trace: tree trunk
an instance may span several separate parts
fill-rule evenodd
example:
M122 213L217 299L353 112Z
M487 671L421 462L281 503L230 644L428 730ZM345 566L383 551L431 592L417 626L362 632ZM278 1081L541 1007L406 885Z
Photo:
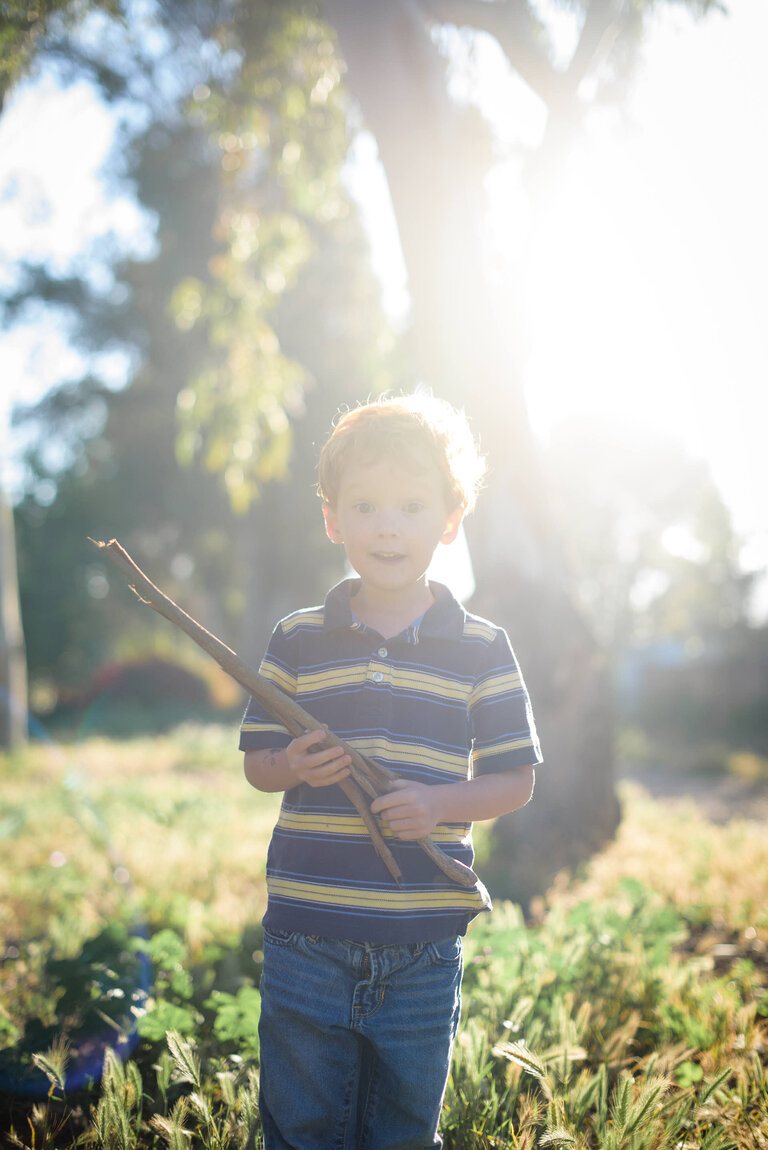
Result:
M0 749L13 749L23 744L27 737L27 688L25 651L19 602L13 510L0 490Z
M473 162L466 115L448 97L444 65L431 40L419 6L411 0L325 0L347 66L349 85L375 138L388 181L406 263L412 307L414 349L422 377L439 394L467 408L489 459L489 484L468 527L478 590L470 606L508 628L531 691L545 758L533 802L522 811L497 822L489 880L496 893L525 902L544 889L557 871L581 861L611 837L620 819L613 781L613 729L610 684L597 642L571 595L569 572L554 527L547 490L526 411L521 382L522 351L512 315L505 313L487 274L483 251L483 168Z

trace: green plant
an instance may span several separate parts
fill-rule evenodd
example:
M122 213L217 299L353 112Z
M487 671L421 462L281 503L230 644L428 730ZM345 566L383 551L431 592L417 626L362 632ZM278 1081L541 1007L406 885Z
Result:
M86 809L72 822L72 789L50 785L56 771L71 772L71 762L55 763L43 747L25 752L22 771L13 763L5 777L13 809L28 812L0 847L0 918L6 942L0 969L0 1107L0 1141L25 1150L129 1147L133 1150L254 1150L258 1145L258 1017L263 879L250 873L263 857L275 803L242 804L242 780L214 770L221 744L218 733L202 740L197 764L195 732L187 728L177 740L84 744L77 753L99 821L90 834ZM616 839L577 878L557 885L530 920L514 905L501 903L473 924L465 945L464 1012L441 1118L446 1150L612 1150L763 1150L768 1138L767 1054L768 851L763 826L741 822L715 828L686 808L686 818L630 789L624 795L624 821ZM133 851L132 835L141 847L126 860L133 886L129 900L96 849L115 840ZM37 1078L36 1099L20 1096L21 1053ZM62 842L65 826L67 864L54 869L47 860ZM148 912L146 937L136 937L136 907ZM71 1040L68 1064L54 1040L64 1032ZM134 1029L135 1050L118 1041Z
M107 1049L104 1060L100 1098L96 1108L90 1139L102 1150L134 1150L138 1143L141 1126L144 1097L141 1076L135 1062L129 1060L125 1065L112 1049Z

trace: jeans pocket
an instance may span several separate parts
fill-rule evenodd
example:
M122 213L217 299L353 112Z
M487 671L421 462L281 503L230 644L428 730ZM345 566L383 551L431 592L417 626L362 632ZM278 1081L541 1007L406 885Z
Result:
M269 928L264 927L264 936L265 940L274 943L275 945L282 946L291 945L297 932L285 930Z
M446 939L430 942L426 948L433 962L439 965L448 966L456 966L462 962L463 952L461 935Z

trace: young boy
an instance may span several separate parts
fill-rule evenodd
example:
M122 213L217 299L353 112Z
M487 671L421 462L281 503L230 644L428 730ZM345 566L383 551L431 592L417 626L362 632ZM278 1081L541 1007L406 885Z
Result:
M426 571L438 545L451 543L473 502L484 469L463 415L436 399L413 396L368 404L341 416L319 458L319 485L328 537L342 545L357 576L332 588L323 605L289 615L277 626L260 669L330 730L401 776L391 792L372 802L403 875L398 886L376 854L360 817L337 784L348 776L349 756L339 747L317 750L321 729L293 739L251 699L240 731L247 780L259 790L286 792L268 854L261 1026L261 1113L267 1150L418 1150L442 1146L437 1127L460 1010L461 940L470 920L489 902L482 886L460 887L438 869L415 841L429 835L448 853L468 866L472 864L471 822L514 811L529 801L540 754L527 694L504 631L464 611L446 587L427 580Z

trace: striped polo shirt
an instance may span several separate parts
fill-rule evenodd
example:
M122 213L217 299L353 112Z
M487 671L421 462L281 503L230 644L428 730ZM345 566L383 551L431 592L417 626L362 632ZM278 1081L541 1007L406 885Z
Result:
M444 784L542 761L526 688L505 632L486 620L467 613L444 585L429 583L435 601L419 622L389 640L354 619L349 603L360 582L351 578L332 588L323 605L293 613L277 624L260 670L318 720L365 755L407 779L426 784ZM415 842L402 841L382 830L403 874L398 886L376 853L360 816L337 785L317 788L302 783L286 792L270 844L267 863L268 905L264 927L376 943L424 942L465 933L468 923L488 901L481 884L468 889L449 880ZM251 698L241 726L240 749L285 748L292 736ZM474 859L470 823L439 824L431 836L443 850L470 867Z

